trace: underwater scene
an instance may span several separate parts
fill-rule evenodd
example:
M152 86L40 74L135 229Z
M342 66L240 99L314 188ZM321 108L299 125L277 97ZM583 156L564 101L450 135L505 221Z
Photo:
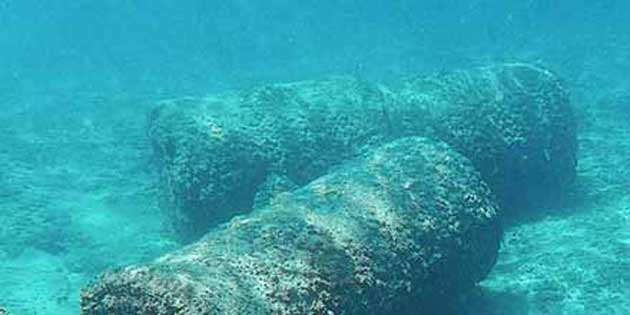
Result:
M254 1L170 0L0 0L0 315L457 315L630 314L630 6L626 1L352 0Z

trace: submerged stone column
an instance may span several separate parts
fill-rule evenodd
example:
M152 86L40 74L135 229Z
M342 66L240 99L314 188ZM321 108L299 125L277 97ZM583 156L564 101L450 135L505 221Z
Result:
M391 92L382 87L370 83L349 78L334 78L325 80L272 85L251 90L214 95L203 99L182 99L165 102L153 112L149 133L161 164L162 207L171 215L176 229L185 240L194 240L207 232L210 227L228 220L236 214L248 212L256 206L264 205L268 199L279 192L291 190L327 173L330 168L377 145L401 136L401 131L396 122L389 117L389 108L395 100Z
M459 293L469 288L486 275L495 262L501 234L498 222L498 212L491 193L469 161L442 142L412 136L382 146L295 191L272 198L268 205L215 228L201 240L144 266L133 266L106 273L82 292L82 315L136 314L173 315L214 315L315 314L328 315L401 314L439 301L438 296Z
M443 140L470 159L498 196L502 206L510 210L553 199L562 194L575 175L576 146L576 128L567 93L557 78L546 70L525 64L503 64L447 73L408 81L401 91L393 92L381 86L354 79L344 78L273 85L242 92L220 94L202 99L186 99L164 102L152 115L149 133L161 164L162 207L171 215L176 229L185 240L194 240L206 233L209 228L234 216L265 204L277 193L292 190L326 173L333 167L374 147L404 136L420 135Z
M464 71L455 71L407 81L404 88L398 93L398 109L415 114L418 107L426 109L426 115L430 116L432 129L429 134L448 143L471 160L495 193L508 214L517 210L528 209L560 201L576 175L577 151L577 128L568 93L558 78L547 70L527 64L515 63L476 68Z

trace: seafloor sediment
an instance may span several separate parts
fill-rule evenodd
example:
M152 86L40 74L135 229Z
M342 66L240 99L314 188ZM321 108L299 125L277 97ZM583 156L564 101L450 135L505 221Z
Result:
M148 107L142 107L142 101L129 96L61 94L50 93L41 95L16 95L2 98L2 104L8 106L0 112L0 188L0 292L0 304L12 315L64 314L79 314L78 292L90 279L106 268L145 261L175 247L162 225L162 219L156 205L155 172L146 166L151 148L145 137L144 116Z
M630 162L630 124L621 109L629 103L617 103L621 100L607 87L602 87L600 91L582 91L578 102L581 114L580 151L576 182L569 203L563 206L540 209L544 216L531 217L507 229L496 266L485 281L481 283L479 291L462 303L455 314L472 315L485 314L489 315L512 314L516 315L573 314L623 315L630 314L630 272L630 197L630 170L626 167Z

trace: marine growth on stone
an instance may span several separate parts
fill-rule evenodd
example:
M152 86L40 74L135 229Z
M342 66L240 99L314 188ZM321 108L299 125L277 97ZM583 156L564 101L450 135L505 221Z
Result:
M443 140L470 159L496 194L501 206L510 212L560 199L575 176L577 143L575 122L567 93L558 78L545 69L525 64L500 64L408 80L400 91L352 78L342 78L271 85L250 90L213 95L203 99L182 99L164 102L153 112L149 133L161 165L162 208L170 214L176 230L183 240L192 241L203 235L213 226L265 204L278 193L295 189L324 174L346 160L356 157L374 147L405 136L420 135Z
M82 315L126 314L247 315L362 314L402 314L423 308L469 289L486 276L496 260L501 235L498 207L490 190L470 161L443 142L419 137L410 137L394 141L372 150L298 189L272 198L267 205L214 228L200 240L147 265L128 267L105 274L82 292Z

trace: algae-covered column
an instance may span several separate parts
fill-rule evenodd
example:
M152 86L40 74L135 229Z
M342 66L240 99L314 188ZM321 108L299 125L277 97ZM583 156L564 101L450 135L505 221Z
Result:
M404 136L420 135L443 140L473 161L497 195L502 206L509 209L526 206L535 201L555 198L565 190L575 175L576 145L576 128L567 93L558 79L547 70L524 64L503 64L476 68L407 81L403 90L393 92L381 86L354 79L344 78L273 85L242 92L221 94L201 99L183 99L163 103L153 113L149 132L161 164L162 207L170 214L177 230L184 239L193 240L207 232L210 227L265 203L278 192L289 191L327 173L332 167L373 147Z
M210 227L227 220L237 214L247 212L256 206L264 205L270 197L279 192L293 190L326 173L329 168L349 158L355 157L370 146L399 137L400 132L396 122L390 120L388 107L395 101L393 95L383 87L350 78L339 77L325 80L278 84L242 91L209 96L203 99L181 99L164 102L158 106L151 117L149 133L161 165L161 183L162 207L171 215L175 228L184 239L193 240L206 233Z
M105 274L82 292L82 315L136 314L173 315L214 315L315 314L328 315L401 314L439 301L438 296L461 293L485 276L495 262L501 234L498 224L498 212L490 191L468 160L443 143L424 138L412 137L398 140L382 146L295 191L277 196L265 207L216 227L202 239L149 265L129 267Z
M574 178L577 158L577 137L576 122L567 92L558 78L546 69L526 64L516 63L475 68L464 71L455 71L408 81L403 89L398 93L399 105L395 108L416 114L416 108L425 108L432 121L431 136L445 141L471 160L498 197L501 204L508 212L542 206L561 200Z

